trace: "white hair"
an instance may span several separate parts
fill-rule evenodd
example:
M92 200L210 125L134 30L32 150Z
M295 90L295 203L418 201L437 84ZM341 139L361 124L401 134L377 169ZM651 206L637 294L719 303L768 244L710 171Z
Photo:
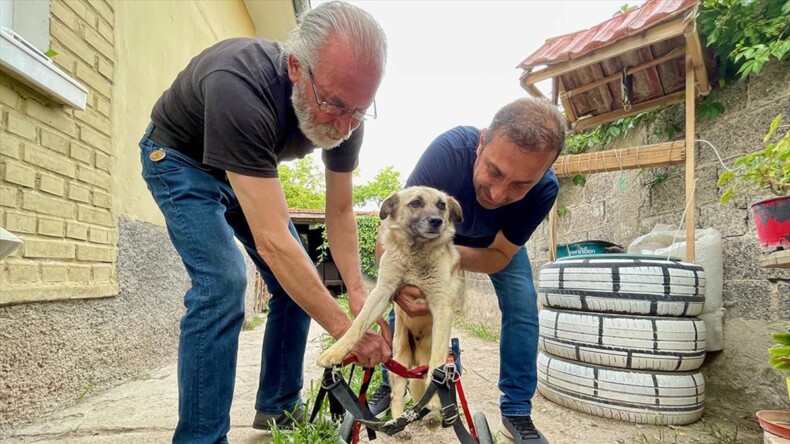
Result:
M351 4L340 1L332 1L320 5L314 9L306 11L300 18L299 24L291 33L289 41L282 43L284 57L292 55L301 62L310 66L316 66L322 49L331 38L339 38L346 42L351 50L355 60L360 62L377 64L383 74L385 65L387 46L386 37L383 30L376 20L367 12Z

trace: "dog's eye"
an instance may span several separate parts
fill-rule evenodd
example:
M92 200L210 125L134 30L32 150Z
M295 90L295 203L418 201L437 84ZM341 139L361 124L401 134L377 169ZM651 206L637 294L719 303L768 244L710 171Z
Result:
M408 204L413 208L421 208L423 205L423 203L421 199L416 199L412 201Z
M446 209L446 205L445 202L440 200L440 201L437 202L437 208L442 211L443 211Z

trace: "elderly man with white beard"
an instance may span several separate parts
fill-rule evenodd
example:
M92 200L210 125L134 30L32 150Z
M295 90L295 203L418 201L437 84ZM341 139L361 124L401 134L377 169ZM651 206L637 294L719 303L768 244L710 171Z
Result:
M376 117L374 98L384 72L386 57L386 38L380 26L367 12L343 2L328 2L306 13L286 44L251 38L236 38L218 42L193 58L156 103L151 114L151 123L140 143L143 178L165 218L170 239L181 257L193 284L184 297L186 312L182 318L178 354L179 420L172 442L208 443L227 442L239 336L243 320L246 279L244 259L234 239L238 239L262 275L271 294L264 336L254 428L292 427L290 417L302 418L304 409L301 399L303 358L311 317L337 339L350 327L351 321L325 288L295 231L277 172L279 162L303 157L320 146L326 170L326 224L330 247L348 291L352 311L358 314L366 296L362 282L356 225L352 207L352 171L356 167L363 134L362 121ZM383 336L369 332L353 349L361 365L372 367L390 357L390 346Z

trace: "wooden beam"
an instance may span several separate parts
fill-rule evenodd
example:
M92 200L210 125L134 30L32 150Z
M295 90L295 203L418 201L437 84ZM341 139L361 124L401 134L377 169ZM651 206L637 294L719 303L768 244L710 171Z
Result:
M685 149L686 153L685 166L685 176L686 216L685 220L686 228L686 261L692 263L695 261L695 214L696 210L695 199L695 96L696 98L693 58L688 52L686 57L685 120Z
M572 155L560 156L553 165L553 169L558 177L571 177L575 175L663 166L683 163L686 158L685 141L677 141L619 149Z
M548 100L545 96L534 84L530 84L525 86L525 89L534 97L546 99Z
M575 130L580 130L596 126L620 118L626 117L648 111L657 108L683 102L685 93L684 91L679 91L668 95L633 105L629 111L621 109L590 117L581 119L576 123Z
M699 93L704 96L709 94L711 89L708 78L701 46L700 40L694 23L691 23L692 30L686 32L685 36L687 52L691 55L691 59L693 63L695 76Z
M574 124L578 118L574 109L572 103L569 99L565 94L565 87L562 78L558 76L556 78L558 82L559 90L559 97L561 101L566 114L567 119L569 123Z
M579 68L611 58L629 51L653 44L682 34L686 28L685 15L676 19L656 26L640 34L628 37L615 44L593 52L583 57L552 65L539 71L533 72L523 77L522 85L533 84L546 79L575 70Z
M685 48L677 48L665 55L640 65L630 68L626 70L627 75L631 75L645 70L656 65L666 62L673 59L683 57L685 54ZM620 73L616 73L566 92L567 96L570 97L583 93L596 88L601 85L620 80L623 75Z
M552 103L555 105L559 104L558 103L559 92L558 77L556 77L552 79Z

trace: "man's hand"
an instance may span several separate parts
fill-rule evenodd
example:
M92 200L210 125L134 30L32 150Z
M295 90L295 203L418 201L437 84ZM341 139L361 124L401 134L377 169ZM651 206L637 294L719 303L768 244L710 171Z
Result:
M430 314L430 310L426 300L421 290L415 286L409 285L404 285L396 294L393 301L408 315L411 317L416 317L428 315Z
M384 362L392 356L391 347L383 336L371 331L367 331L364 335L355 345L351 351L357 358L357 362L361 367L371 368Z

